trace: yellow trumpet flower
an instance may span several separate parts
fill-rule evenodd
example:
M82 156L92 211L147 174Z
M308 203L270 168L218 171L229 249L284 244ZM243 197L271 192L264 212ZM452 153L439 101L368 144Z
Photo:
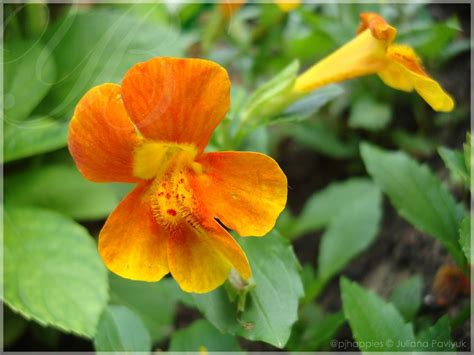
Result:
M380 15L373 13L361 13L361 23L357 31L358 35L352 40L301 74L296 80L293 90L295 94L304 94L329 84L366 75L377 74L385 84L393 88L409 92L416 90L421 97L436 111L450 112L454 107L454 101L433 78L428 75L424 69L421 61L412 48L404 45L392 44L396 36L396 29L388 24Z

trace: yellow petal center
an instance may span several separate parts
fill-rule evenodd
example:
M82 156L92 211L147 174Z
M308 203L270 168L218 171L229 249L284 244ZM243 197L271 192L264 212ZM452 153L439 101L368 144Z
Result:
M191 173L200 173L202 169L200 165L194 161L197 154L197 149L191 145L149 141L145 141L135 150L134 159L134 175L144 179L154 179L152 186L150 198L153 214L159 224L171 230L175 228L179 223L185 222L196 229L199 222L196 212L199 206L191 188L189 177Z

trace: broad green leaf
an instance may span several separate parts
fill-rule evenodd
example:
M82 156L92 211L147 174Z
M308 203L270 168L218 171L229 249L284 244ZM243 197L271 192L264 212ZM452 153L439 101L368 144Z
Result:
M344 312L346 318L349 322L354 339L358 342L360 350L364 352L369 351L410 351L412 345L415 341L415 337L412 325L405 322L402 316L391 303L387 303L372 292L363 288L356 283L343 278L341 280L341 293Z
M375 101L372 96L364 96L356 100L351 109L349 120L349 126L353 128L360 128L372 131L378 131L386 127L389 123L391 119L392 113L390 106L386 104Z
M67 142L67 132L68 126L66 123L46 117L27 120L20 123L15 124L5 121L4 124L4 163L23 158L59 149L66 146Z
M340 329L345 322L344 314L341 310L335 313L325 313L321 307L313 303L302 306L300 310L300 316L298 321L292 329L292 335L289 342L286 347L288 350L295 351L310 351L327 350L330 346L330 341L334 339Z
M55 79L56 70L53 59L49 50L38 40L15 40L5 42L3 51L4 55L4 114L5 121L13 125L27 118L47 93Z
M292 325L297 319L298 300L303 294L303 289L298 270L299 265L288 241L274 231L263 238L243 238L239 240L248 257L256 286L248 293L246 306L244 312L238 314L236 304L230 302L228 296L222 287L208 294L193 296L197 307L213 325L223 332L241 336L253 341L260 340L281 348L285 345L290 335Z
M12 345L23 335L26 330L28 326L28 322L22 317L18 314L15 313L9 308L4 305L3 308L3 348L7 348Z
M471 245L471 222L472 218L470 216L466 216L462 221L460 227L460 237L459 241L463 251L468 261L472 263L473 257L472 258Z
M175 352L197 352L201 351L220 352L228 352L241 351L242 349L234 336L223 334L216 329L212 324L205 320L197 320L190 325L173 333L168 351Z
M108 296L107 276L106 271L98 255L95 243L84 228L59 213L35 208L7 206L5 207L4 272L4 301L12 308L28 319L33 319L43 325L52 325L67 332L71 332L91 338L95 333L99 317L107 302Z
M299 68L299 64L296 60L291 63L273 78L258 88L249 98L242 110L242 121L249 122L255 119L260 119L280 113L287 105L288 92L293 86Z
M381 206L381 192L373 183L366 182L366 193L359 195L353 200L349 200L347 194L343 200L347 204L338 211L334 211L334 215L327 229L323 235L321 240L318 259L318 278L327 280L331 278L345 267L352 259L363 251L372 243L376 236L378 231L382 211Z
M469 172L467 168L465 163L464 154L460 151L449 149L441 146L438 150L439 154L455 179L461 179L466 186L469 186L470 180Z
M284 133L288 135L299 143L320 153L336 159L347 158L355 156L357 153L357 145L355 139L349 139L345 141L341 140L334 131L329 128L326 123L320 120L315 121L306 121L284 126Z
M179 294L182 293L176 284L172 279L166 278L158 282L152 283L128 280L112 274L110 274L110 303L125 306L139 316L146 326L153 342L155 343L161 341L172 332L175 313L176 311Z
M369 201L372 197L375 205L380 198L378 190L370 180L359 178L354 178L340 183L333 183L323 190L317 192L311 196L305 204L301 213L298 217L291 233L292 237L296 237L323 227L329 224L335 217L339 213L344 209L354 210L353 205L359 204L359 200L364 200L364 197L369 196Z
M420 307L422 303L422 278L418 275L409 278L402 283L395 289L391 295L390 300L398 310L405 320L410 321L414 318Z
M48 114L54 117L71 116L72 110L83 94L93 86L108 82L114 82L119 83L126 72L132 65L157 56L179 56L184 54L184 50L188 43L185 35L181 33L174 27L148 22L146 14L134 15L133 8L125 4L122 11L106 9L93 9L86 12L78 12L74 6L67 15L56 24L50 28L46 35L50 43L54 43L52 50L58 70L57 80L47 97L43 110L48 110ZM149 13L149 19L153 16L154 9L150 6ZM51 107L55 108L49 113ZM141 6L140 3L133 6Z
M417 344L421 345L416 349L420 352L437 352L441 351L450 352L455 352L456 348L455 344L452 340L451 335L451 328L449 318L445 315L438 320L435 324L427 329L423 330L418 334L417 339Z
M367 144L362 144L361 153L368 172L379 186L388 196L400 215L420 230L438 239L448 250L460 266L464 266L465 260L458 242L458 230L460 219L463 214L462 208L456 204L455 200L445 187L425 165L421 165L404 153L400 152L388 152Z
M94 340L94 346L96 351L101 352L150 352L152 345L149 334L143 322L136 314L126 307L110 305L104 311L101 317Z
M5 178L5 201L10 204L41 207L56 210L79 220L94 220L107 217L120 201L116 192L111 185L90 182L81 175L75 166L71 164L61 164L49 165L26 169L10 175Z

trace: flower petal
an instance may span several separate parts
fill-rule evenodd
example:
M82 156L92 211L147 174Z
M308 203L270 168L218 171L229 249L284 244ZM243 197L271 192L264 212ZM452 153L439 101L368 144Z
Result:
M387 52L388 63L386 67L378 73L379 77L383 80L385 84L399 90L408 91L415 89L422 98L436 111L450 112L454 107L454 101L442 88L439 84L426 73L422 65L421 61L412 48L402 45L391 45Z
M223 0L225 1L219 1L218 6L220 12L223 16L226 19L230 19L245 3L245 1L237 1L233 0L227 1Z
M235 268L245 280L251 277L251 270L244 252L230 234L214 221L210 221L207 223L195 226L191 226L185 223L170 234L168 245L168 261L171 274L185 292L203 293L209 292L221 285L228 277L231 268Z
M122 92L125 105L134 123L144 136L151 139L169 142L194 144L200 152L205 148L216 126L221 122L229 108L230 102L230 83L226 70L217 64L210 61L199 59L187 59L160 57L136 65L128 71L123 81Z
M368 28L355 38L331 54L320 61L300 75L295 82L294 91L297 93L306 93L326 85L366 75L373 74L382 69L385 64L385 53L389 42L385 40L375 38Z
M211 213L216 217L227 227L237 231L240 236L263 236L272 229L278 216L285 206L287 197L287 181L286 177L276 162L271 158L263 154L250 152L218 152L205 154L196 161L203 166L203 174L196 174L192 180L194 190L199 199Z
M70 152L80 172L89 180L100 182L105 181L128 182L136 182L141 180L133 176L133 152L140 139L124 107L120 94L120 86L113 84L104 84L95 87L88 91L79 102L77 106L69 128L68 145Z
M116 208L109 217L99 235L99 252L106 266L113 272L127 279L147 281L158 281L169 272L166 251L167 247L168 233L158 225L153 215L149 202L148 191L152 183L142 183L131 192L125 198Z
M279 7L281 11L285 12L289 12L295 9L300 6L301 1L299 0L274 0L274 3Z
M365 12L360 14L361 22L356 32L358 35L367 29L369 29L375 38L389 42L391 42L395 39L397 32L396 28L393 27L388 24L383 17L376 13Z

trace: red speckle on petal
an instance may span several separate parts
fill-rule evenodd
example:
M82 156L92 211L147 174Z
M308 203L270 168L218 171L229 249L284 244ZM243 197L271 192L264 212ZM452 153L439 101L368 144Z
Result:
M167 212L167 213L172 216L176 216L176 210L172 209L168 209Z

